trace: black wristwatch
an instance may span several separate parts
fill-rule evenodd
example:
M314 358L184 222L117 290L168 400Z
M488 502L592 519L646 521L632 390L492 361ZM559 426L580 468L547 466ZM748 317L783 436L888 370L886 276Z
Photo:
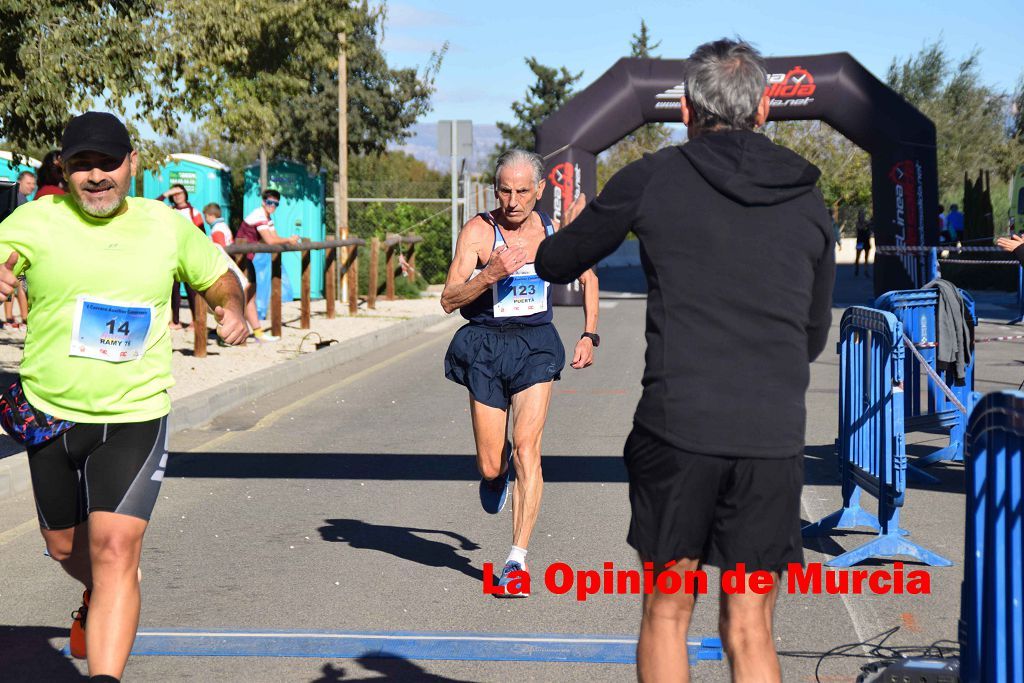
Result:
M594 333L585 332L581 335L581 339L586 338L590 338L595 348L599 347L600 342L600 338L598 334Z

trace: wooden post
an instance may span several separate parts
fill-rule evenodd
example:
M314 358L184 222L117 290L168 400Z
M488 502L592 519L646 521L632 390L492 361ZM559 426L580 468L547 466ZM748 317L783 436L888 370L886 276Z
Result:
M348 179L347 146L348 137L347 101L347 38L345 32L337 35L339 43L338 56L338 175L334 200L337 229L338 239L349 239ZM346 278L341 283L341 289L339 293L343 300L348 299L351 307L352 295L347 290L351 285ZM356 249L356 247L342 248L341 258L343 263L348 263L349 249Z
M358 305L358 246L351 246L350 263L347 274L349 314L353 316L357 315Z
M302 266L301 283L301 302L300 325L300 329L309 329L310 325L310 315L311 281L310 274L311 254L308 248L302 252L301 262ZM309 239L304 239L303 242L308 246Z
M394 301L395 297L394 261L395 245L388 244L386 254L386 297L388 301Z
M369 310L375 310L376 306L376 299L378 284L378 275L379 259L380 241L378 237L373 237L370 242L368 285L368 301L367 306Z
M325 298L327 309L327 319L333 319L336 315L335 307L336 291L337 267L337 248L330 248L325 250Z
M195 319L193 320L194 338L194 357L199 358L203 358L207 356L207 319L208 307L206 301L201 294L197 293L195 297Z
M271 253L272 260L271 301L270 299L271 315L271 334L280 338L282 331L282 303L281 280L281 252Z
M259 152L259 163L260 167L259 169L260 177L259 175L260 191L261 195L267 189L268 181L268 160L265 146L261 146Z

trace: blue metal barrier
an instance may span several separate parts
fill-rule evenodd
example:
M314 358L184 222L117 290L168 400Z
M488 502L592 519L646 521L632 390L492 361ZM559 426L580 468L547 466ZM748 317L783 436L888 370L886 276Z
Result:
M904 371L905 385L905 427L907 431L949 430L950 440L948 445L916 461L917 466L926 466L941 461L962 461L967 416L954 406L923 370L920 363L913 354L906 354ZM942 375L937 365L937 349L933 346L937 339L937 313L939 305L939 295L936 289L889 291L878 298L875 307L893 313L901 322L907 336L936 373ZM975 358L972 348L971 359L966 368L964 386L955 386L947 379L946 383L960 402L970 410L974 399L974 370ZM964 300L972 325L978 326L974 300L965 290L958 290Z
M967 433L967 497L965 555L965 572L961 595L960 641L961 645L961 677L966 683L1009 682L1021 683L1024 679L1024 514L1024 392L1005 391L987 394L972 412Z
M803 528L804 537L825 534L834 529L849 529L866 526L879 531L879 535L867 543L827 562L827 566L848 567L870 558L889 558L901 555L910 556L932 566L950 566L950 561L902 537L906 532L899 527L899 512L905 501L907 468L904 431L904 360L903 327L894 314L864 307L852 307L843 314L840 327L840 400L837 450L842 486L843 508ZM861 508L860 499L863 490L878 499L878 516L873 515Z

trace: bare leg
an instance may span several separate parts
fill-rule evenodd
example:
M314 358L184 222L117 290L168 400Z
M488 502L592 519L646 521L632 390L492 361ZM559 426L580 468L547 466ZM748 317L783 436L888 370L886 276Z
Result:
M512 397L514 458L516 478L513 494L513 545L526 549L539 513L543 490L543 480L541 464L541 442L552 391L552 381L534 385Z
M489 406L477 401L470 394L470 401L472 421L477 453L477 464L480 475L487 479L493 479L503 473L503 455L507 438L507 429L508 415L507 411Z
M108 512L92 512L89 518L89 542L92 564L93 586L86 631L86 640L90 675L108 675L120 679L133 644L138 624L141 604L138 574L143 537L148 522L139 518Z
M244 314L245 314L245 318L252 331L255 331L261 329L261 324L257 314L255 295L249 297L246 303Z
M55 530L40 529L46 544L47 550L52 559L60 563L63 569L72 577L81 583L87 589L92 589L92 576L89 552L88 529L89 525L87 521L69 529Z
M780 665L775 649L773 634L773 614L779 580L779 575L775 573L773 590L767 596L748 593L720 596L720 613L719 626L724 648L728 656L734 683L773 683L782 681Z
M22 285L19 283L17 290L16 289L19 310L21 315L22 322L27 324L29 309L27 300L27 296Z
M688 683L689 679L687 648L685 644L697 596L680 591L669 595L656 590L652 594L644 596L642 618L637 651L637 676L640 683ZM684 586L684 572L697 570L698 559L684 558L665 571L680 574L679 586Z

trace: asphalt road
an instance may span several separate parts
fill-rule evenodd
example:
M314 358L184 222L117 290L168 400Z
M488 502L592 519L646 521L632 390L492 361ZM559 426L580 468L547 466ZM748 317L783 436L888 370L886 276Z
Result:
M503 563L511 540L511 513L491 516L480 510L466 393L442 377L442 358L456 325L445 324L274 394L199 429L173 435L171 463L144 546L142 632L184 633L210 655L230 652L242 633L259 635L248 656L136 655L129 663L125 681L311 681L390 680L481 681L623 681L634 677L630 663L491 661L506 656L505 644L479 639L492 634L546 634L550 640L583 634L626 640L635 636L639 620L638 596L597 594L584 601L550 593L536 582L529 600L500 600L482 593L483 563ZM582 371L567 370L556 388L544 441L545 502L527 558L535 575L556 561L577 569L636 568L636 559L625 541L629 512L621 452L641 389L644 300L603 301L596 366ZM955 560L955 567L931 571L931 595L781 595L777 615L778 648L795 655L782 657L786 681L813 681L817 654L900 626L890 643L921 645L956 637L963 541L962 466L938 466L941 485L911 490L902 520L918 542ZM42 551L30 495L0 503L0 676L13 681L77 681L83 668L60 653L80 591ZM807 477L803 500L805 520L817 519L840 506L832 447L836 431L837 359L833 343L813 368L808 400ZM453 659L317 656L317 642L362 632L437 634L414 651ZM1017 384L1016 344L988 350L977 374L982 391ZM820 560L870 539L866 531L808 543L808 561ZM700 600L691 633L695 637L716 636L717 602L711 594ZM820 668L821 681L854 680L862 660L832 658ZM868 284L843 271L837 296L840 305L868 300ZM568 350L578 337L583 316L575 309L558 309L557 324ZM696 681L728 681L727 663L701 660L692 670ZM181 638L163 634L148 640L150 653L187 649ZM925 452L934 435L920 435L910 452ZM452 645L451 634L469 634L473 647ZM566 650L586 658L584 645L569 643Z

